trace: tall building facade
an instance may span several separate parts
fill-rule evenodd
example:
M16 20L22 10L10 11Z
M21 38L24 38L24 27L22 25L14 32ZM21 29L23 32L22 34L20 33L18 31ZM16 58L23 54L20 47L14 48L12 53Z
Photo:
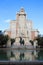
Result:
M22 7L20 10L16 15L16 20L11 20L10 22L10 26L9 30L7 30L6 29L5 34L7 34L11 37L9 38L15 38L17 43L18 42L20 41L20 36L25 42L26 43L30 41L28 40L34 40L34 38L38 36L38 30L33 29L32 23L33 24L31 20L27 20L25 11Z

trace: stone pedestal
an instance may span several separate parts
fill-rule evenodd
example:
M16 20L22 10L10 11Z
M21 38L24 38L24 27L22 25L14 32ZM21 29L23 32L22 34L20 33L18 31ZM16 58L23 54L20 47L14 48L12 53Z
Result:
M38 47L37 43L37 40L35 40L34 43L34 45L35 49L37 45Z
M10 38L7 42L7 47L11 47L11 41Z
M19 42L20 40L20 38L18 36L16 39L16 42Z
M14 45L18 45L19 47L20 43L19 40L20 42L20 38L18 38L20 37L16 38L16 40L14 44Z
M31 43L30 43L28 38L25 38L25 44L23 45L30 45L31 47Z

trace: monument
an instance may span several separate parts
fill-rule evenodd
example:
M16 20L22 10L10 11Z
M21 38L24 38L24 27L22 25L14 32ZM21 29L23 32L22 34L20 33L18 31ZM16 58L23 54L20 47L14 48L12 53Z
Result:
M37 38L38 32L38 30L34 29L33 30L32 21L27 19L26 14L24 8L21 8L19 12L17 12L16 16L16 20L12 20L10 21L10 25L9 30L4 31L8 33L6 34L10 36L8 37L15 39L16 40L15 43L16 45L20 45L19 42L20 44L20 39L21 37L23 41L24 39L25 44L23 45L28 45L29 44L30 46L29 40L33 40L36 36Z

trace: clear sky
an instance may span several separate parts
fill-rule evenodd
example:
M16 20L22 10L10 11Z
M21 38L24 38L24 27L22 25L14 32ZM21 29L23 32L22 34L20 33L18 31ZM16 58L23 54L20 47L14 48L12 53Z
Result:
M16 12L19 11L22 6L25 10L27 14L27 19L29 19L33 21L33 28L34 28L39 30L42 35L43 33L43 0L0 0L0 30L4 30L9 28L9 21L11 20L15 20L16 18Z

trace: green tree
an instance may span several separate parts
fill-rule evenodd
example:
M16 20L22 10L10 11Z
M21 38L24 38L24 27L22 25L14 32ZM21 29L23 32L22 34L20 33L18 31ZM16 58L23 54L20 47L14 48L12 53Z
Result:
M34 43L31 39L29 42L33 45L34 45Z
M20 36L20 44L22 44L22 38Z
M38 43L37 42L38 46L43 47L43 36L39 35L38 36L36 39Z
M11 39L11 46L15 41L15 39Z
M23 44L24 46L24 41L20 36L20 44L22 45Z
M0 47L3 47L4 44L6 47L7 42L9 38L9 37L10 36L6 35L1 34L0 37Z
M22 44L24 45L24 40L22 40Z

